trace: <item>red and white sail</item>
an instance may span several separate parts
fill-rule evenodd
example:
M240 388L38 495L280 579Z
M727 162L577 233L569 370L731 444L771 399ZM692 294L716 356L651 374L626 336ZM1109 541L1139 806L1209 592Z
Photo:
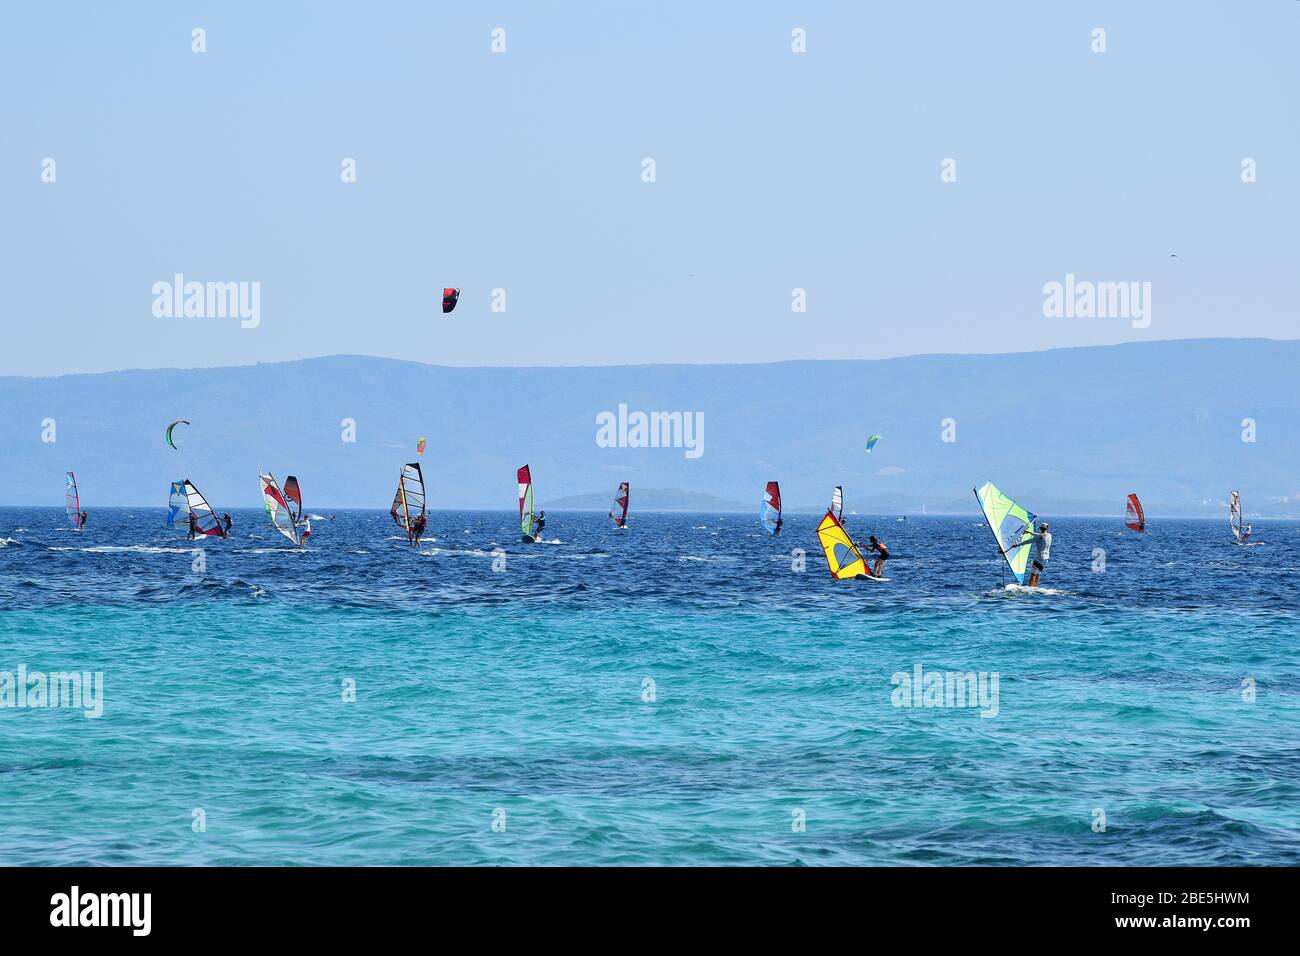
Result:
M630 492L630 482L623 481L618 487L614 501L608 516L614 521L616 527L621 528L626 526Z
M1131 530L1142 533L1145 529L1145 520L1142 506L1136 494L1132 493L1128 496L1126 508L1126 526Z

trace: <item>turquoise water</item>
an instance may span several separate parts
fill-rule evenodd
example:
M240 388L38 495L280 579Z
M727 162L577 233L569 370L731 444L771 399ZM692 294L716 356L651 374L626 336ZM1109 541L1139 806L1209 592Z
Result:
M157 511L97 509L84 535L61 530L61 511L0 508L0 670L103 672L103 716L65 708L0 708L0 864L1300 864L1300 665L1300 525L1257 521L1254 544L1234 546L1224 523L1155 521L1145 536L1125 532L1119 520L1057 518L1047 594L1010 590L980 518L848 518L851 533L877 532L892 546L888 583L832 582L814 540L815 516L790 516L781 539L761 535L751 515L638 515L625 533L595 514L552 514L544 545L520 546L510 514L435 513L422 551L408 550L384 512L348 512L321 522L307 552L282 549L261 512L236 512L235 538L202 544L207 568L196 574L185 536L162 531ZM995 707L895 707L891 675L922 670L998 673ZM808 548L805 573L793 570L795 547ZM492 570L496 545L505 550L505 570ZM1105 550L1105 571L1093 571L1095 547Z

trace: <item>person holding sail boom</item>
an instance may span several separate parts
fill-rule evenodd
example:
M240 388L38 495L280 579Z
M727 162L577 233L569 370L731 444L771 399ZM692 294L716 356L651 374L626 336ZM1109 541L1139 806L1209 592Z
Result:
M890 556L887 544L880 540L874 535L870 535L868 540L869 546L867 550L867 554L877 553L878 555L871 572L872 576L878 578L883 577L883 571L885 564Z
M1007 550L1008 551L1031 544L1035 547L1029 579L1027 587L1035 588L1039 586L1041 576L1049 559L1052 536L1049 530L1049 521L1040 521L1038 525L1038 531Z

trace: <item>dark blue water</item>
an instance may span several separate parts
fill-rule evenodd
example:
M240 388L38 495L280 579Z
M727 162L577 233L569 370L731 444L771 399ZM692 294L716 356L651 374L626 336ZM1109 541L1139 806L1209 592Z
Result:
M1125 532L1121 520L1053 518L1053 558L1041 593L1010 587L981 517L848 518L852 534L877 533L891 545L890 583L832 581L815 540L816 516L790 516L780 539L762 534L751 515L635 515L628 531L614 531L602 515L552 513L542 545L520 545L512 513L434 513L423 549L408 549L385 512L348 512L320 521L308 550L291 550L260 512L237 512L233 539L192 544L161 528L161 509L94 509L86 533L65 532L59 509L0 509L0 672L102 672L102 716L62 705L0 708L0 863L589 864L1157 864L1300 863L1300 586L1300 524L1258 521L1251 545L1235 546L1224 522L1154 522L1145 536ZM984 694L908 694L905 708L893 676L972 673Z

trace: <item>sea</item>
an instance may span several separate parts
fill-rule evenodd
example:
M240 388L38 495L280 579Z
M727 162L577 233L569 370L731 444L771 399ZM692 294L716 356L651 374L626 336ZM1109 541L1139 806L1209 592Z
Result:
M1153 519L1141 535L1116 518L1052 517L1053 553L1039 591L1015 586L978 511L959 516L845 515L850 534L881 536L892 551L883 582L832 580L814 532L818 515L788 515L780 537L764 534L755 515L635 512L620 531L602 514L550 512L542 543L522 545L514 513L431 512L428 538L412 549L385 511L316 512L309 546L294 549L259 511L235 511L232 539L191 541L163 527L163 509L92 508L84 532L69 531L61 509L0 508L0 865L1300 865L1300 523L1256 520L1249 544L1234 544L1225 521Z

